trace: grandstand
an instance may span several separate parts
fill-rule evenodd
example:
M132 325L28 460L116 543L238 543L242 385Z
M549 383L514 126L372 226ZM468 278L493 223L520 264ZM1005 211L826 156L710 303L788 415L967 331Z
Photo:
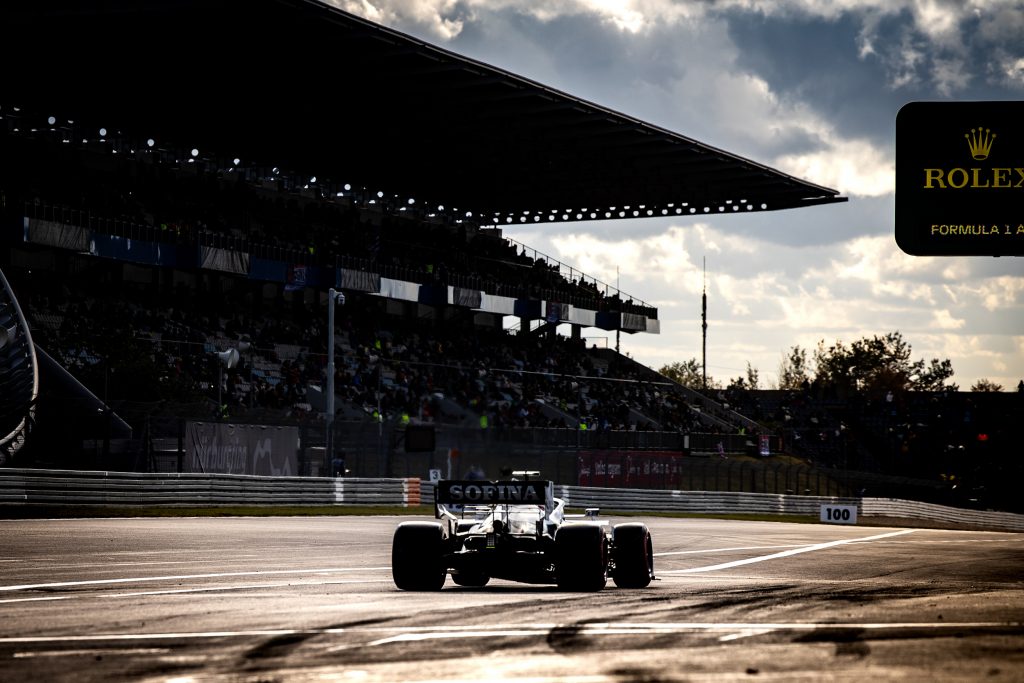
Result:
M64 46L23 64L0 101L3 209L1 269L10 276L9 310L22 303L28 325L19 326L20 358L36 347L51 362L39 383L37 430L25 441L28 399L2 405L23 446L8 462L86 468L188 471L199 461L184 454L228 438L217 425L293 428L297 443L294 470L307 475L332 474L340 460L351 474L426 477L430 469L542 469L558 480L673 487L700 476L701 486L767 490L772 466L774 489L853 493L865 487L948 502L950 488L937 477L953 470L892 458L912 431L895 429L877 442L877 407L780 394L706 395L684 388L608 348L587 347L583 330L659 334L656 307L502 235L501 225L722 212L758 212L844 201L830 190L362 20L313 0L178 2L110 2L84 12L71 2L9 3L1 12L13 38L2 47L5 59L40 43ZM245 11L249 43L303 56L301 67L273 58L250 65L212 57ZM173 45L182 34L206 50L143 50L126 60L118 36L144 33L152 46ZM343 290L347 302L336 309L334 349L327 349L328 289ZM325 416L328 354L334 355L335 416ZM916 423L910 413L884 416L883 430ZM38 384L8 359L18 388ZM346 65L337 88L328 65ZM434 437L421 444L414 427L423 427Z

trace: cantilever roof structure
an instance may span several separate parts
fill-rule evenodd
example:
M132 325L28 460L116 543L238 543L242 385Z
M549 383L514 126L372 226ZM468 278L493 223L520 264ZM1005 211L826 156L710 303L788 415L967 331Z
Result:
M345 183L393 198L442 204L485 225L691 213L776 210L843 201L837 192L399 33L313 0L7 0L0 12L6 30L0 56L8 67L0 106L30 106L44 127L49 116L81 126L102 126L161 142L173 141L204 153L238 157L243 165L282 168L340 186Z

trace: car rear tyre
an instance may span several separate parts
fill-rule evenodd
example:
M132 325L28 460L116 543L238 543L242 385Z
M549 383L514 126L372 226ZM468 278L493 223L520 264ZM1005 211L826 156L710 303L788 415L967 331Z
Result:
M442 562L444 543L443 527L439 524L427 522L403 522L397 527L393 538L392 553L392 572L394 583L399 589L413 591L436 591L441 589L445 581L447 569Z
M653 563L653 552L651 534L644 523L629 523L615 526L613 530L613 553L615 568L613 574L614 583L621 588L643 588L649 585L654 576Z
M557 585L564 590L577 591L598 591L605 587L607 580L607 571L608 563L606 541L604 528L599 525L580 524L561 526L557 531L555 537L556 563L556 577Z

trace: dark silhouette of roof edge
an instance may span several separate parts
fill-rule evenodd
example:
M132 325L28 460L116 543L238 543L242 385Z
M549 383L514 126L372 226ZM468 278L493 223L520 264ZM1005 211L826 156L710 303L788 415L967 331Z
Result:
M833 190L372 22L316 0L110 0L100 3L45 0L6 3L0 13L13 39L0 46L0 57L17 65L2 104L30 103L84 120L106 122L144 139L149 135L267 166L287 167L328 184L346 182L403 202L406 197L457 208L480 224L528 223L784 209L846 201ZM146 37L140 46L129 39Z

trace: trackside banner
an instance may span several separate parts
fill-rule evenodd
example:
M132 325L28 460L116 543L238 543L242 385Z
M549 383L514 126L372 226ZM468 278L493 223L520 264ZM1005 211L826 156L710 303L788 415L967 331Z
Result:
M549 481L500 481L494 482L474 480L461 481L451 480L438 481L435 490L435 503L453 505L530 504L544 506L548 509L553 508L553 484Z
M276 476L296 476L298 472L297 452L299 443L298 428L293 426L272 426L220 423L186 422L185 441L186 450L185 471L199 473L219 473Z

